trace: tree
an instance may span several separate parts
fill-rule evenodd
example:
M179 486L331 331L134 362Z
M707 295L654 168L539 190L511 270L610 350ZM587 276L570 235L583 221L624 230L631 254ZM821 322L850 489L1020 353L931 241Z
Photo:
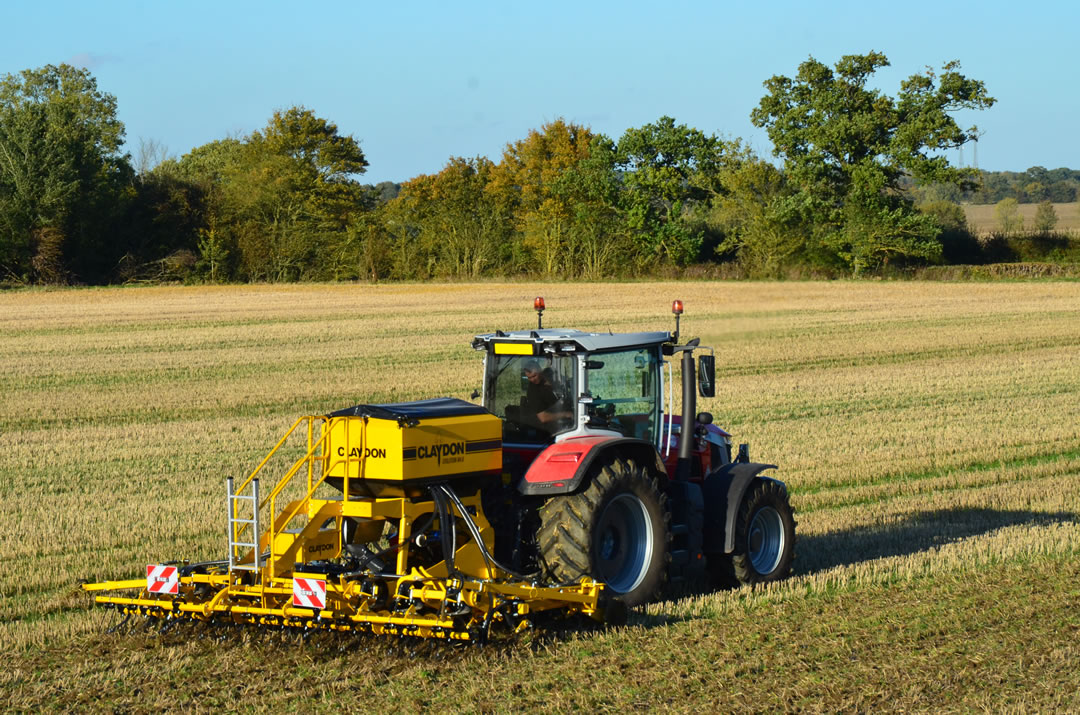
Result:
M529 132L526 138L507 145L500 163L493 169L491 190L502 206L513 214L517 230L521 233L523 244L533 262L545 276L564 275L570 270L569 246L574 197L560 187L565 175L588 157L594 135L588 128L558 119Z
M202 247L236 263L237 278L281 281L331 278L336 274L335 257L341 254L335 242L344 241L353 217L367 206L366 192L355 178L366 170L367 161L357 141L350 135L340 135L337 126L302 106L275 112L265 128L244 138L215 141L194 150L180 160L180 172L203 188L208 200L207 221ZM215 273L220 262L214 259Z
M1038 203L1034 219L1034 229L1038 232L1044 234L1048 234L1053 231L1058 222L1058 217L1052 203L1048 200Z
M734 251L740 263L752 276L778 277L784 268L805 253L809 240L802 221L804 196L792 190L782 173L777 168L746 150L740 150L741 160L723 173L721 180L724 192L714 200L710 220L725 236L716 250L720 254Z
M428 273L464 278L477 278L499 266L510 228L510 221L491 188L494 164L484 157L469 159L456 157L437 175L422 175L403 184L399 196L387 205L394 205L389 215L402 217L421 249L420 254L429 260Z
M871 52L865 55L845 55L832 69L811 57L800 65L795 79L777 75L764 82L768 92L750 116L755 126L765 128L789 180L809 197L807 219L815 232L856 274L897 257L935 260L940 254L936 223L919 214L901 192L901 180L908 175L921 182L955 184L964 188L973 186L974 170L949 166L944 150L959 147L977 137L976 128L961 129L951 114L960 109L984 109L994 105L982 82L962 76L957 62L945 63L940 75L929 69L904 81L895 99L866 85L875 71L890 64L883 53Z
M997 202L994 213L996 222L1001 233L1007 235L1019 231L1023 229L1023 218L1019 213L1018 201L1014 198L1010 197Z
M978 241L971 233L968 227L966 215L962 206L952 201L944 200L936 200L918 204L917 209L923 213L933 217L941 231L938 238L942 246L942 255L945 262L951 264L969 264L981 262L984 258L982 247Z
M617 157L614 143L606 136L599 134L592 136L587 156L561 175L551 191L570 209L567 235L565 263L568 275L594 280L609 277L625 269L634 253L632 230L628 227L621 205L622 182L617 167Z
M130 159L121 152L125 129L116 116L116 99L100 91L90 71L63 64L6 75L0 78L0 265L9 273L28 280L37 279L33 258L40 251L46 252L36 264L46 266L52 280L71 274L79 280L95 282L105 280L123 250L112 241L113 223L132 192Z
M704 207L707 200L716 190L719 172L724 160L725 145L721 140L681 124L676 126L674 118L663 116L655 123L626 131L617 144L618 169L622 172L626 193L626 214L639 246L639 255L647 261L664 260L683 265L697 259L702 243L701 230L695 230L687 215L695 209Z

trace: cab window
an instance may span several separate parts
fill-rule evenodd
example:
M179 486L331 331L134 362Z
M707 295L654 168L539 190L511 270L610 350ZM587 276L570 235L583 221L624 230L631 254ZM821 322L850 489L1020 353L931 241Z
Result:
M660 407L659 392L659 356L656 348L644 348L635 350L592 354L586 364L587 389L593 399L590 414L590 425L617 431L627 436L653 442L658 432Z
M577 392L574 359L569 356L519 356L489 355L488 381L486 387L486 408L504 420L504 442L548 443L554 435L574 428L575 422L574 405Z

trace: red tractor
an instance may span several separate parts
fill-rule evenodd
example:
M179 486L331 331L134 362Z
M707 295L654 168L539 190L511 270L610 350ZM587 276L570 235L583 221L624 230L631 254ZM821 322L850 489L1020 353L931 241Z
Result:
M750 461L745 443L733 455L730 434L713 424L712 414L696 411L697 392L707 398L715 395L715 357L696 339L678 342L682 301L675 301L676 332L600 333L542 327L544 300L537 297L538 329L478 335L472 346L485 354L482 405L503 420L503 486L484 490L484 509L496 530L496 558L517 572L538 571L563 584L588 575L606 584L628 607L657 598L666 583L687 588L763 583L786 578L793 562L796 524L784 483L761 473L775 466ZM682 416L673 414L672 361L681 360Z

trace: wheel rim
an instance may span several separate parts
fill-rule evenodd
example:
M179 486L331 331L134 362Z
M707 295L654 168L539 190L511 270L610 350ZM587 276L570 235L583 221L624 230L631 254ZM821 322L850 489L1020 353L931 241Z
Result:
M637 587L646 576L653 550L653 530L647 509L641 500L633 494L625 493L617 496L605 506L597 522L597 539L595 551L596 572L599 578L617 593L626 593Z
M779 512L774 507L764 507L756 512L751 522L748 534L748 552L751 564L757 573L766 576L775 570L780 563L784 549L785 534L783 521Z

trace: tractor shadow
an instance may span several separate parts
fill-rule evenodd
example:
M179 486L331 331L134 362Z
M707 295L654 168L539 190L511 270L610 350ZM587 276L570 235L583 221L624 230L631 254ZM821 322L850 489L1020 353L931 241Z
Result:
M800 575L817 573L838 567L850 566L882 558L911 555L988 533L1006 527L1026 525L1045 525L1080 521L1080 515L1068 512L1048 512L978 508L956 508L911 513L892 523L810 535L799 535L794 572Z
M954 508L914 512L889 523L847 529L812 535L798 534L793 576L809 575L840 567L853 566L878 559L916 554L989 533L1005 527L1080 523L1080 515L1070 512L1051 512L978 508ZM635 612L629 619L633 625L652 628L692 619L694 616ZM676 590L670 589L660 601L671 604L685 598L700 597L716 591L707 583L692 583Z

